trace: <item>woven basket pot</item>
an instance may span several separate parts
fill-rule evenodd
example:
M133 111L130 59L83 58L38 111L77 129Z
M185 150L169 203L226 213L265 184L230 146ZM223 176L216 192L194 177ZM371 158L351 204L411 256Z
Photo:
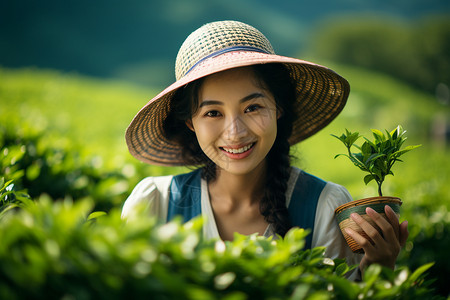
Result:
M399 217L400 207L402 203L401 199L396 197L383 196L381 197L376 197L366 198L349 202L338 207L335 211L335 215L342 233L346 241L354 253L364 253L364 250L345 232L345 228L350 228L357 232L364 237L370 240L370 239L365 233L349 216L353 213L357 213L381 233L380 229L365 212L366 208L370 207L387 219L384 210L385 205L389 205Z

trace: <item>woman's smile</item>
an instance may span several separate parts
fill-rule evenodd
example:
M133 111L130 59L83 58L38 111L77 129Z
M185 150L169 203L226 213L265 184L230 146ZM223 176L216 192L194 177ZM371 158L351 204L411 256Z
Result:
M204 80L198 94L199 104L198 110L188 125L195 133L200 146L205 154L220 168L234 174L247 174L265 162L266 157L273 145L277 134L277 108L272 94L258 82L252 68L237 68L211 75Z
M257 143L253 142L244 146L235 146L219 147L225 154L228 157L234 159L242 159L248 157L251 153L255 144Z

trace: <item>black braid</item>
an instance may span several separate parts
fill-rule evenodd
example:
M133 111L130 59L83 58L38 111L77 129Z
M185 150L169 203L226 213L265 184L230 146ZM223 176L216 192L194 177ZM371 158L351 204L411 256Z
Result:
M289 214L286 205L286 199L285 194L290 173L290 161L289 152L290 146L286 139L285 141L280 141L274 145L268 155L268 168L266 188L263 198L260 203L260 210L266 221L274 227L274 232L282 236L292 227L291 223L289 219Z
M266 189L263 198L260 203L260 210L266 221L274 227L274 232L282 236L292 227L289 217L285 195L290 174L290 146L288 139L292 132L292 125L294 117L293 108L293 104L295 100L295 89L289 75L288 70L282 65L272 64L260 65L254 67L256 73L265 87L271 91L277 103L277 107L281 114L277 122L277 137L267 157L267 170Z

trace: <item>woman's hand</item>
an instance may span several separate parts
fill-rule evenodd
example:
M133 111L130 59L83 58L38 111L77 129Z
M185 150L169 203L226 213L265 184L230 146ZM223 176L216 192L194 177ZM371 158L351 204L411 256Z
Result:
M369 223L356 213L351 214L351 218L360 226L369 237L371 241L362 236L352 229L346 229L347 233L361 246L365 253L364 257L361 261L359 266L362 271L372 263L376 263L394 269L396 260L401 249L405 244L409 233L407 227L408 223L406 220L399 225L399 219L390 206L386 205L385 207L385 211L388 221L382 216L372 209L367 207L366 211L367 215L379 226L382 232L381 234Z

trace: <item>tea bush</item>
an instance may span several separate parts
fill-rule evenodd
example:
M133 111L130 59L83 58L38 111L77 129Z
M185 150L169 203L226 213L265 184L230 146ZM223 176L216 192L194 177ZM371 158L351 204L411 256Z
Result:
M404 267L394 271L374 265L367 270L363 282L350 282L343 275L351 268L340 260L332 260L323 256L323 248L302 250L307 232L301 229L291 230L284 239L272 240L261 237L236 235L233 242L224 242L220 240L203 240L202 235L202 219L196 219L181 226L180 219L163 225L156 220L140 213L126 221L122 220L118 209L112 209L109 214L91 213L94 205L89 198L75 202L68 199L54 203L49 197L43 196L33 202L23 205L21 209L8 210L0 220L0 299L7 299L168 299L382 299L429 299L436 296L428 286L425 273L431 264L422 266L412 273Z
M0 174L6 178L14 180L16 186L20 189L25 189L33 197L38 197L42 194L47 194L53 199L62 199L69 197L75 200L91 197L96 199L96 209L108 211L111 207L120 205L129 190L128 178L122 173L118 171L109 171L98 167L98 158L85 159L82 155L84 149L72 141L68 143L62 138L54 138L45 135L45 131L35 130L25 124L19 126L14 123L0 123L0 143L1 147L0 158Z

